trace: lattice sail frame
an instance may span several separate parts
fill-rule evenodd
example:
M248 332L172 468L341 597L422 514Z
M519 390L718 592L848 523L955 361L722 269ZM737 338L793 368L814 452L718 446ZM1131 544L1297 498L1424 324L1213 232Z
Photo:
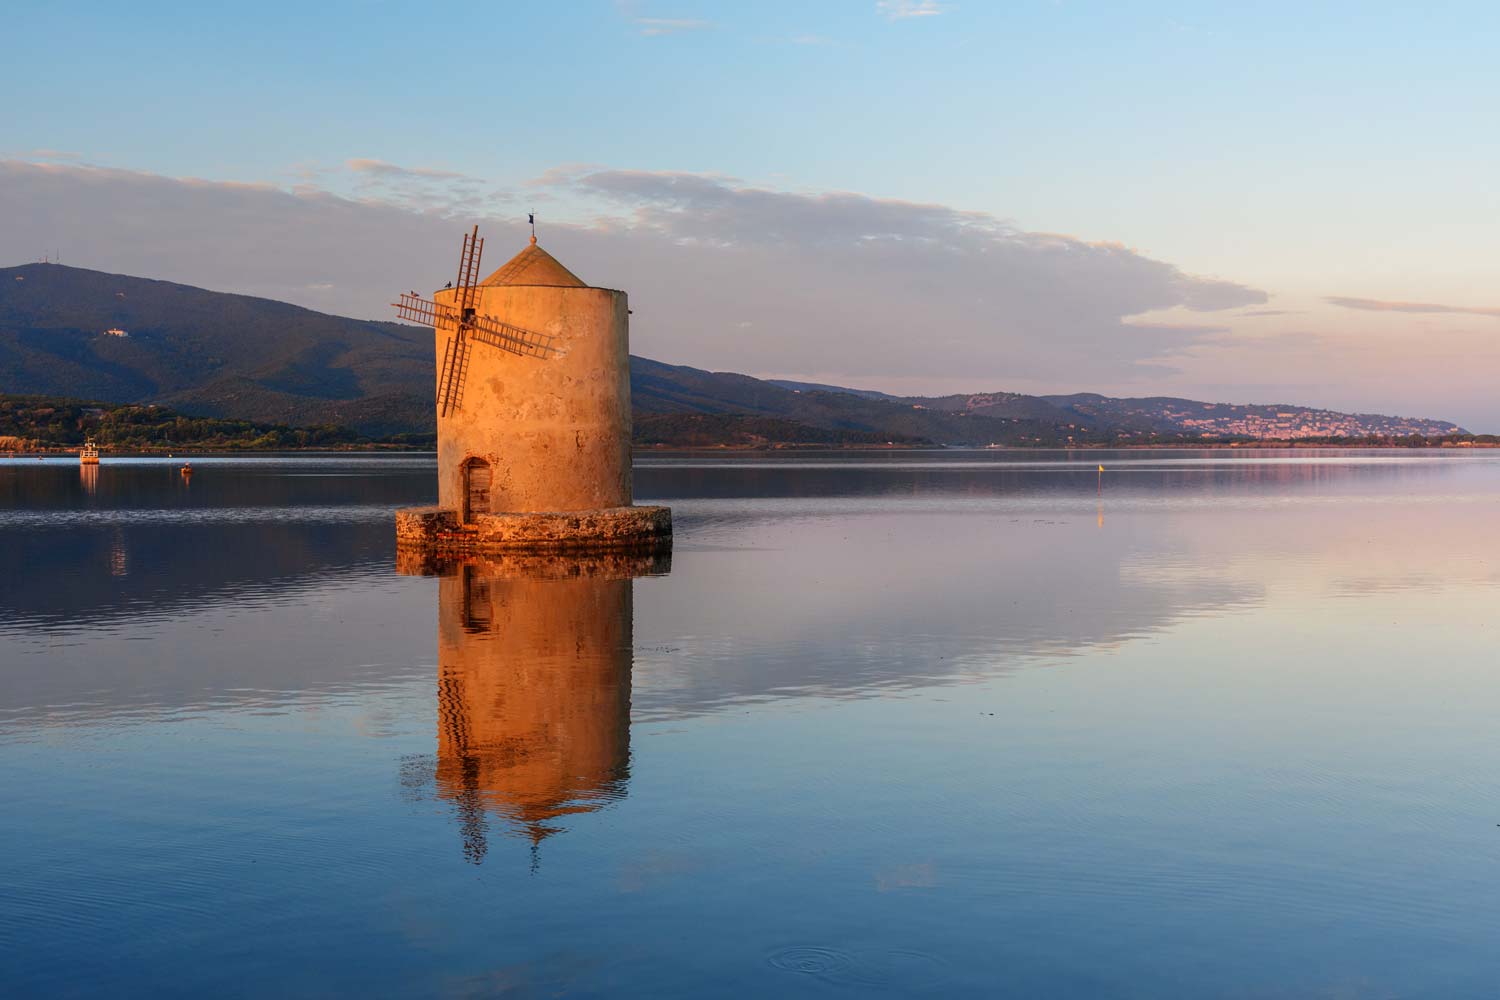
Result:
M457 279L454 284L454 302L450 305L423 298L415 293L402 294L393 306L399 317L449 332L442 360L437 371L437 401L440 413L444 418L460 408L468 365L468 338L521 356L545 357L554 352L553 336L526 330L491 318L476 315L474 304L478 295L478 276L484 240L478 237L477 224L471 233L465 234Z
M476 315L461 323L461 316L454 307L423 298L414 294L402 294L399 301L392 304L401 318L437 328L453 328L461 325L465 334L475 340L521 356L545 357L554 353L554 336L524 329L489 317Z

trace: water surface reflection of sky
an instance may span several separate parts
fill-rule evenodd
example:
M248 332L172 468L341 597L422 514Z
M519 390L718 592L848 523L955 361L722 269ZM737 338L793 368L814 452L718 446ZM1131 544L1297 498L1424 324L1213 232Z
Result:
M1500 595L1500 463L1481 453L919 453L644 456L637 469L637 496L673 505L679 534L668 574L462 566L427 576L397 573L389 511L432 497L429 459L307 458L205 462L188 484L166 463L0 463L0 763L11 804L0 824L0 875L14 902L0 914L0 975L37 993L118 990L600 995L629 987L662 995L847 994L881 988L974 995L1484 995L1500 908L1484 889L1499 873L1494 599Z

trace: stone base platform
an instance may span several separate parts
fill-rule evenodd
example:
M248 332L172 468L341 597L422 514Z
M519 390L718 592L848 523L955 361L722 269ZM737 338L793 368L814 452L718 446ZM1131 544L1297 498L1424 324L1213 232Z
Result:
M670 549L672 533L670 508L659 506L632 506L587 511L502 513L472 516L467 524L461 521L457 511L438 507L409 508L396 511L397 548L451 555L520 553L586 553L608 551L656 552Z

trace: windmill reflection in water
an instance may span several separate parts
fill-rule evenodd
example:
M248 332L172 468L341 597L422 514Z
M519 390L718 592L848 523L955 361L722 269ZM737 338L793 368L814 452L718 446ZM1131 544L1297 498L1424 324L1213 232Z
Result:
M461 831L464 855L472 864L484 861L494 832L529 838L535 867L541 840L566 829L565 817L594 812L625 796L629 772L629 735L633 649L633 577L664 574L670 567L669 555L606 554L499 556L439 562L407 556L401 572L438 575L437 747L435 761L420 768L420 782L454 807Z

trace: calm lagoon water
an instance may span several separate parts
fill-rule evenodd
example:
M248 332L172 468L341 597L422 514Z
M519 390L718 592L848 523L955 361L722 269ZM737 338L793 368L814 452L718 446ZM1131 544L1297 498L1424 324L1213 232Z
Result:
M190 484L168 462L109 460L94 473L63 460L0 462L0 984L5 996L607 996L1490 997L1500 989L1500 633L1500 460L1488 453L1224 452L645 455L636 465L637 496L674 506L678 537L669 568L460 566L439 577L397 573L391 510L433 499L430 458L309 457L197 460Z

